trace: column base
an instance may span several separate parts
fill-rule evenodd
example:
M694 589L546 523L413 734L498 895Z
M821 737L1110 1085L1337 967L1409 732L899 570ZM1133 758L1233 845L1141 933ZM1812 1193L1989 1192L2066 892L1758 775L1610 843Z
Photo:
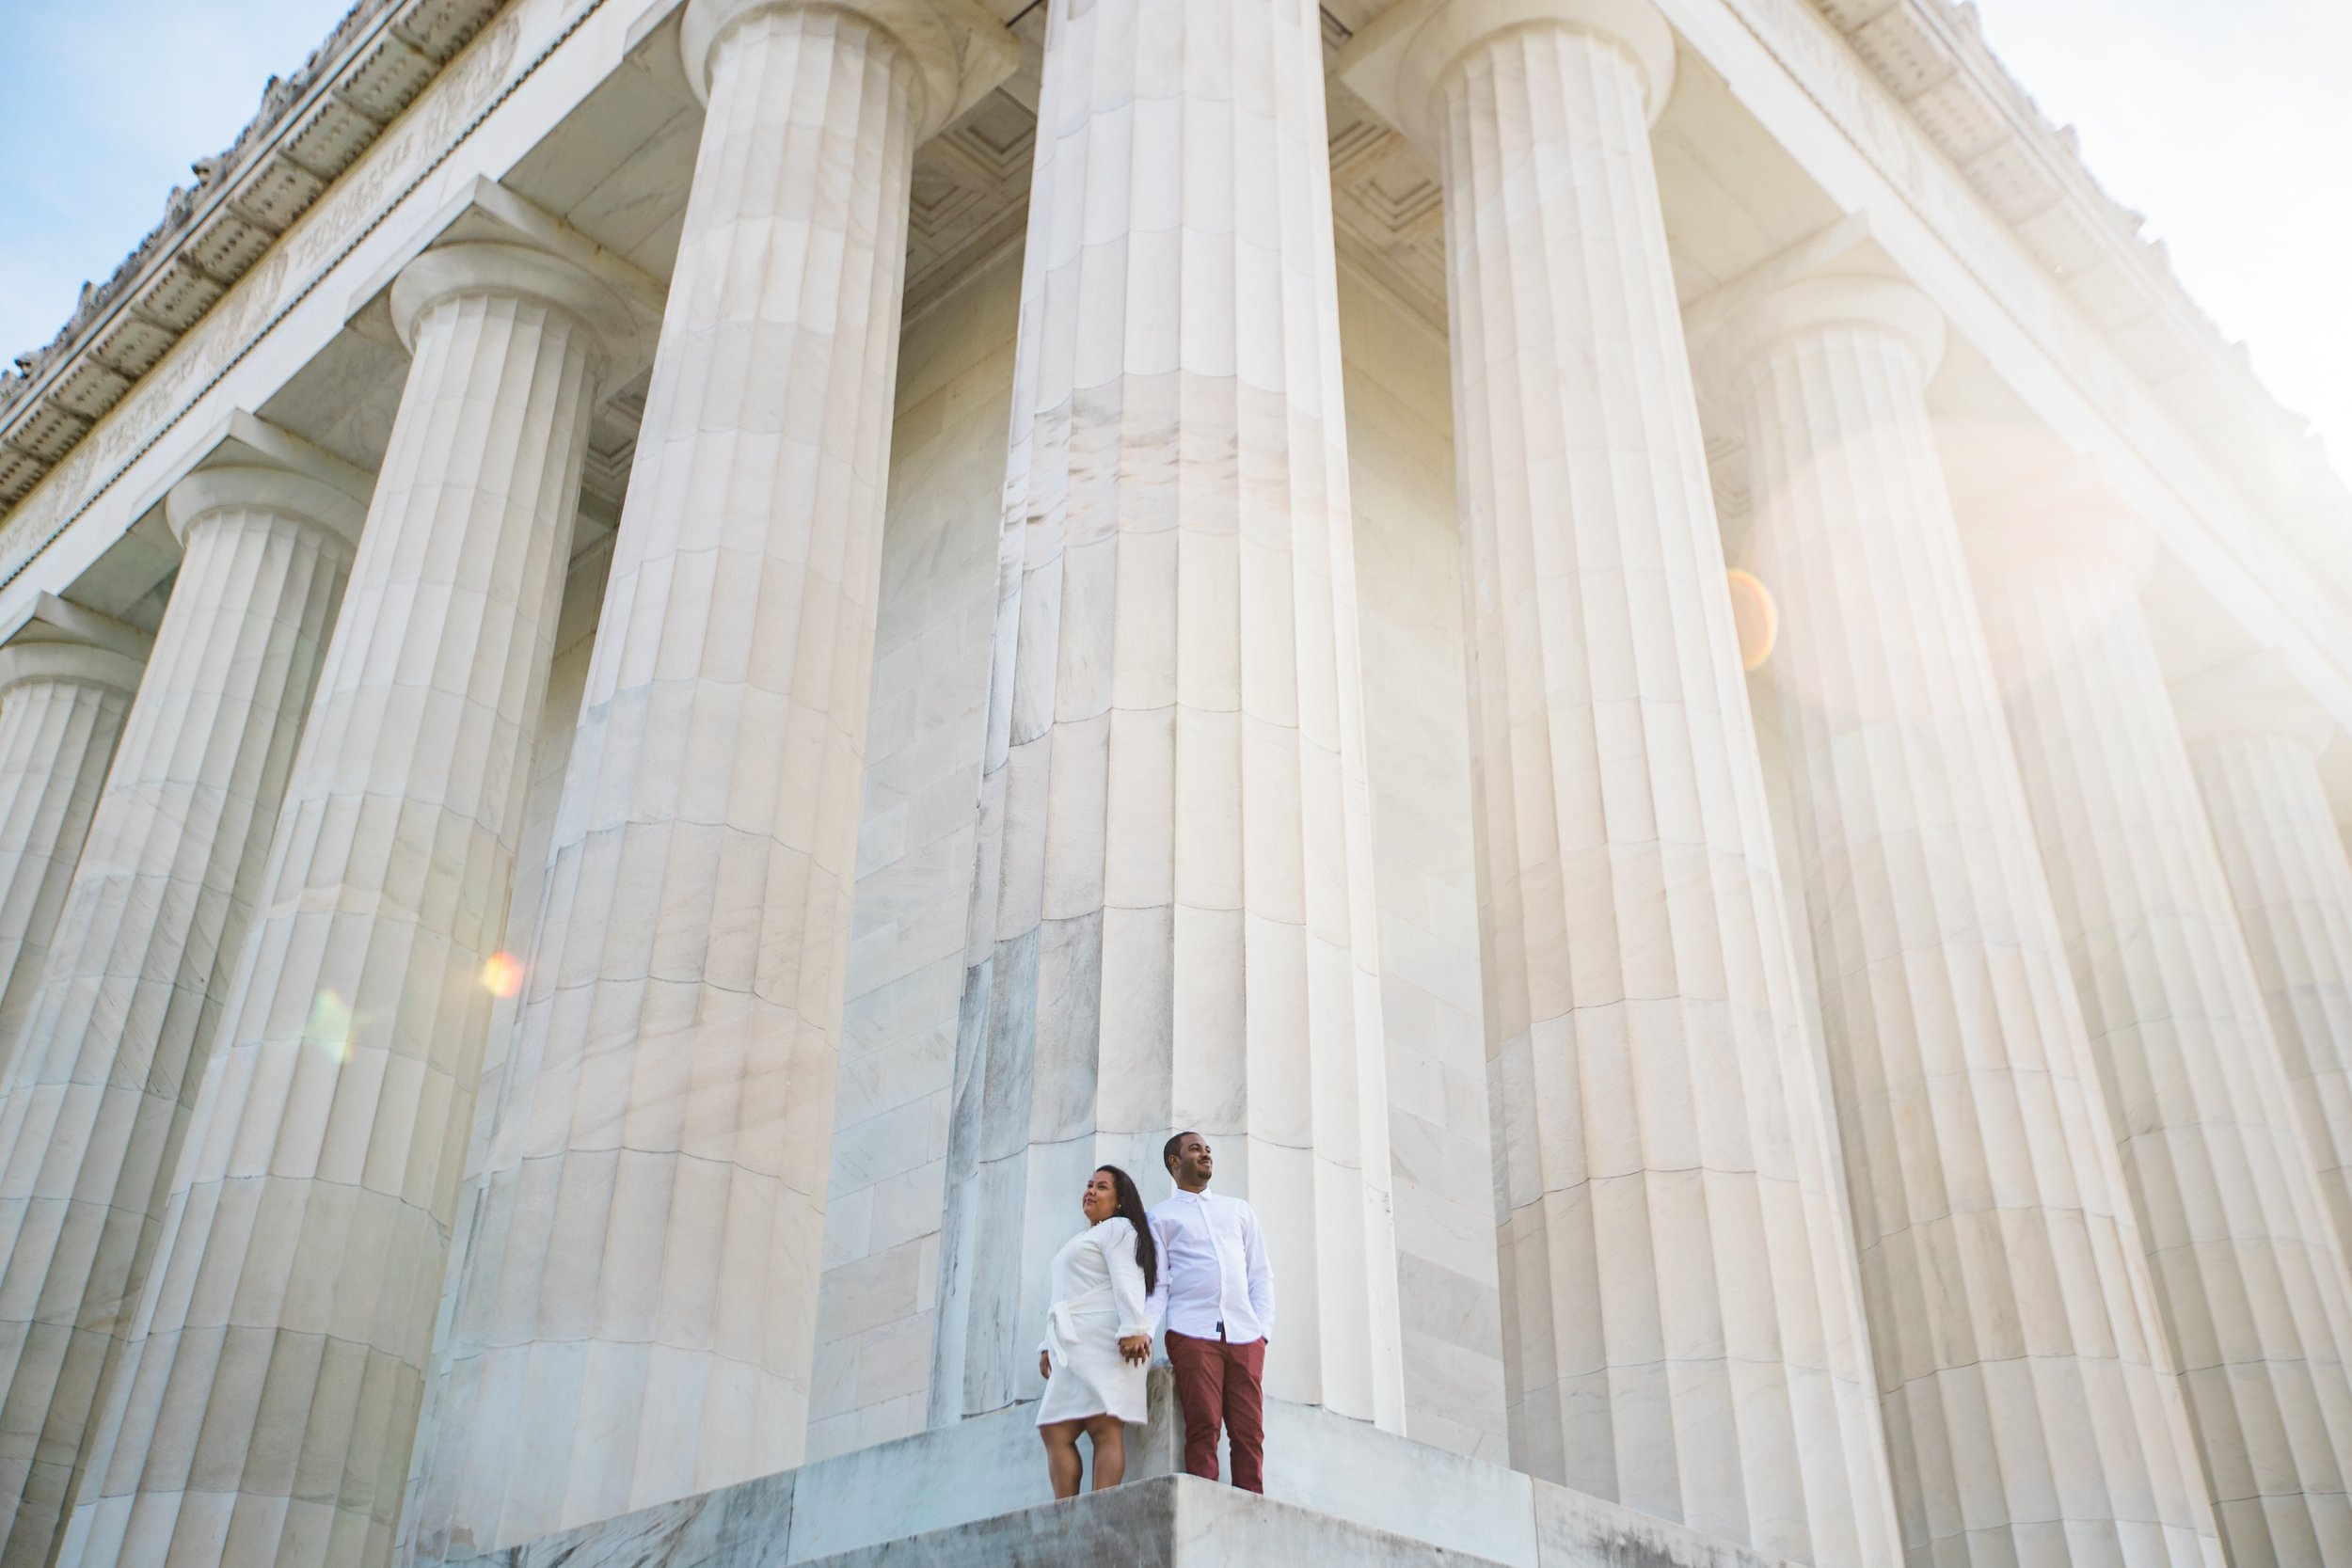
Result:
M450 1547L446 1568L1021 1568L1041 1562L1106 1562L1140 1568L1208 1568L1211 1564L1345 1562L1390 1568L1772 1568L1777 1560L1599 1498L1404 1438L1315 1407L1266 1401L1266 1497L1178 1473L1182 1428L1168 1370L1152 1373L1150 1426L1129 1428L1127 1484L1054 1503L1028 1404L482 1555Z

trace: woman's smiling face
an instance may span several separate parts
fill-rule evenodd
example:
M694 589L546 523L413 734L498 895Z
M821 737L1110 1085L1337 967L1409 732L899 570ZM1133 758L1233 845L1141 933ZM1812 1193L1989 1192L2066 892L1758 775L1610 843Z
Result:
M1084 1212L1090 1223L1099 1223L1116 1213L1119 1205L1113 1179L1106 1172L1097 1171L1090 1178L1083 1198Z

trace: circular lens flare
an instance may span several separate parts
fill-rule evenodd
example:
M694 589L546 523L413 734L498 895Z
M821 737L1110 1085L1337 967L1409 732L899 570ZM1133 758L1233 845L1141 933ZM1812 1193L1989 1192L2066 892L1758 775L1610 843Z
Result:
M303 1031L303 1040L341 1062L349 1061L352 1051L352 1010L346 1002L331 988L316 993Z
M523 979L523 965L520 959L508 952L494 952L484 962L481 974L481 982L485 990L498 999L509 999L518 994Z
M1778 610L1772 594L1756 577L1741 568L1731 568L1726 573L1743 671L1756 672L1769 659L1777 639Z

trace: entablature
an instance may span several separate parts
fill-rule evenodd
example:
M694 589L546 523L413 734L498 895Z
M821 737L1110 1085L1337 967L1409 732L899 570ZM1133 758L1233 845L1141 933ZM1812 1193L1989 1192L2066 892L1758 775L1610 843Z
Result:
M676 0L364 0L302 72L278 87L246 134L10 390L0 385L0 609L31 590L65 587L134 520L114 489L140 490L175 461L173 428L376 367L343 319L354 289L416 239L411 230L467 180L497 181L658 277L666 276L698 115L675 61ZM1682 85L1658 133L1668 183L1716 158L1685 203L1694 212L1767 165L1773 212L1733 214L1722 255L1684 254L1697 222L1676 236L1690 298L1840 214L1869 211L1891 256L1946 306L1991 374L2040 385L2026 400L2067 443L2125 451L2176 515L2168 536L2247 579L2220 594L2239 618L2297 626L2334 669L2352 722L2352 508L2340 483L2266 397L2117 209L1987 52L1965 10L1938 0L1659 0L1682 38ZM1025 220L1043 6L1000 0L1024 52L1023 68L925 148L915 172L907 278L910 315L944 299L977 259L1017 242ZM1335 80L1328 103L1334 209L1343 253L1443 331L1442 205L1434 166ZM597 513L617 509L643 387L622 387L599 412L587 467ZM1333 0L1323 8L1329 55L1383 9L1384 0ZM90 512L95 538L35 562ZM1720 480L1738 489L1739 454L1716 439ZM205 282L183 298L165 286L191 267ZM1727 139L1753 132L1748 156L1725 158ZM352 462L362 450L310 432Z

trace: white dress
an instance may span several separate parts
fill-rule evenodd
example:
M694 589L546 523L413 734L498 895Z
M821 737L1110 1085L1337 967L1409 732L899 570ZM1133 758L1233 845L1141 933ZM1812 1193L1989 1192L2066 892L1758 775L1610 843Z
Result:
M1136 1252L1136 1233L1129 1220L1115 1215L1076 1235L1058 1251L1052 1264L1053 1302L1041 1349L1051 1357L1052 1372L1036 1418L1040 1426L1108 1413L1133 1424L1147 1419L1146 1365L1125 1362L1118 1347L1120 1338L1150 1333L1146 1290Z

